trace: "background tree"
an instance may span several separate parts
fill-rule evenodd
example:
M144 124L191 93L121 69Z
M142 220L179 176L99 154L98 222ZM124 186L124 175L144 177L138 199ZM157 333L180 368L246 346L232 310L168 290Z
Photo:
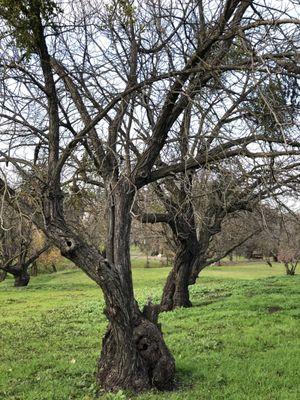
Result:
M282 216L282 222L281 224L282 228L280 232L279 241L278 251L277 255L278 261L282 262L285 266L286 274L291 276L295 275L296 270L300 257L299 244L300 246L300 234L299 236L300 228L298 215L294 213L290 214L286 212Z
M236 240L241 234L242 236L241 230L247 231L259 226L261 227L261 231L237 249L235 252L237 256L244 257L248 259L257 258L263 259L271 266L273 261L277 263L279 245L282 228L282 213L276 201L272 197L271 201L260 204L252 215L240 214L236 215L233 219L226 222L226 227L217 239L220 245L228 240L230 236Z
M33 242L33 229L32 224L21 215L9 208L4 208L1 217L2 223L0 230L0 270L4 271L3 278L8 273L14 276L14 287L23 287L28 285L30 278L29 269L36 260L50 247L49 243L44 244L40 247L36 248Z
M272 196L275 198L290 190L291 182L297 189L298 175L295 170L290 175L285 166L281 172L278 167L274 181L273 170L268 169L268 165L255 165L252 170L246 170L242 164L239 168L221 163L214 171L182 175L182 180L167 179L161 184L154 187L153 193L161 202L162 209L158 212L147 213L137 212L138 218L145 223L164 223L168 225L173 233L174 247L176 251L174 266L166 282L161 303L162 310L170 310L177 307L190 307L188 286L195 283L198 276L202 269L220 260L237 248L243 245L244 251L252 249L251 254L257 249L255 243L261 236L260 231L264 229L264 220L259 213L263 200ZM270 216L264 215L270 222L269 228L274 232L278 215L274 220L269 209ZM269 254L272 249L265 248L263 252ZM248 215L256 210L254 217ZM265 215L269 208L265 207ZM237 165L240 161L236 159ZM265 243L271 244L269 240Z

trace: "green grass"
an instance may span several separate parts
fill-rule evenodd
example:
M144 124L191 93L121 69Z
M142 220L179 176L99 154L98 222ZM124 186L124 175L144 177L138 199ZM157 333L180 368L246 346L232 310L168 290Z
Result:
M300 276L286 277L282 266L276 264L273 268L257 263L213 268L204 271L197 284L191 288L191 297L195 307L162 314L160 319L162 323L166 341L175 357L177 366L177 390L170 393L149 393L138 396L136 400L220 400L267 399L271 400L300 399L300 342L299 338L300 318L299 302ZM94 371L101 344L101 338L105 330L106 322L102 313L103 301L99 288L79 270L69 270L34 278L27 289L14 289L10 279L0 285L0 400L95 400ZM149 296L158 302L169 268L133 268L136 296L142 305ZM107 400L118 400L133 399L131 394L121 393L102 396Z

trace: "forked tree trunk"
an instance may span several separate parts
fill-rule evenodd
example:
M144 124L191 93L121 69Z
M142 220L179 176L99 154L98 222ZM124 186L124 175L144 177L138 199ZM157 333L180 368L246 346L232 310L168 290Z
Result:
M26 259L27 254L27 250L22 252L19 256L17 263L11 266L11 263L5 264L2 268L9 274L13 275L14 279L14 287L24 287L28 285L30 280L30 275L28 270L31 265L35 265L36 261L40 255L50 247L50 244L46 244L44 247L37 251L30 258Z
M173 267L167 279L163 292L161 303L161 311L169 311L179 307L191 307L192 304L189 298L189 290L190 278L195 264L198 264L199 254L199 244L196 235L191 235L186 239L178 241L178 245Z
M109 242L107 246L107 258L112 270L112 282L107 282L105 286L109 285L109 293L104 287L104 294L106 302L106 308L105 313L109 321L108 329L104 337L101 355L98 363L97 378L99 385L106 390L129 389L139 392L154 387L161 389L171 389L173 385L175 366L174 360L164 342L161 331L155 323L146 319L140 311L134 297L130 260L130 230L131 224L130 211L133 199L133 189L129 194L128 190L116 189L112 199L109 214Z
M297 263L285 263L286 274L290 276L294 276L296 271Z
M146 318L140 311L134 297L130 261L130 236L131 220L130 213L135 191L127 182L120 181L107 191L110 195L110 203L108 211L109 225L105 260L96 248L87 243L68 226L62 216L58 216L48 224L46 234L61 251L62 255L72 261L100 286L104 294L105 306L104 312L108 319L108 327L102 343L102 351L98 362L96 375L98 386L107 391L115 391L121 389L128 389L138 392L154 387L160 389L172 389L176 364L172 356L164 342L162 334L158 326Z
M151 388L172 389L175 371L174 360L164 342L162 334L158 326L146 318L140 311L133 295L127 235L115 236L115 262L104 261L100 253L94 248L84 242L79 237L71 236L66 241L66 249L61 245L62 254L84 270L102 288L106 306L104 312L109 321L106 333L102 342L102 351L98 362L96 375L98 386L107 391L115 391L121 389L127 389L139 392ZM122 223L123 216L115 219L120 221L117 229L123 232L131 226ZM56 225L51 233L51 237L54 242L54 236L63 230L68 233L64 226L57 231ZM98 269L94 269L95 265L102 266ZM61 244L57 240L57 245Z
M17 264L17 265L10 266L6 266L4 271L2 273L5 280L7 273L8 273L12 275L14 279L14 287L26 287L28 284L30 280L30 276L27 270L27 267L21 266Z

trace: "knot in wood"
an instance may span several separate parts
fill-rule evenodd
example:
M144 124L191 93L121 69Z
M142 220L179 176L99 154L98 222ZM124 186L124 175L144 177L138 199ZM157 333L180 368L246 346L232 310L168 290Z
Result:
M73 238L64 238L63 245L63 249L61 251L62 255L68 255L72 253L78 246Z

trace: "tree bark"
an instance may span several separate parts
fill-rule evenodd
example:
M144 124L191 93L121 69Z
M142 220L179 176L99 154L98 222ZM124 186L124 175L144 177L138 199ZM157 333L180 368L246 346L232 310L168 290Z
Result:
M199 244L195 234L191 234L188 238L179 241L175 258L173 267L167 279L163 292L161 303L161 311L169 311L179 307L191 307L192 304L189 298L189 291L188 287L190 283L190 279L193 269L199 260Z
M292 262L290 266L289 263L285 263L286 275L293 276L295 275L296 267L297 267L297 263L293 264Z
M61 246L63 255L71 260L82 269L95 281L101 286L105 301L105 308L104 312L109 321L107 330L102 343L102 351L98 362L96 375L98 386L108 391L115 391L121 389L127 389L138 392L152 388L165 389L172 389L175 371L175 361L164 342L162 334L155 322L149 320L141 313L134 298L131 277L129 253L129 236L125 235L130 227L128 223L128 214L122 213L129 205L126 201L118 200L115 206L115 221L119 221L115 229L120 233L115 235L114 252L114 263L104 260L98 250L84 242L78 237L67 231L67 227L60 226L58 230L57 223L52 229L51 235L53 242L55 234L57 238L56 244ZM60 241L63 235L66 243L66 248Z
M30 276L28 272L27 273L27 269L25 270L21 268L19 271L13 274L14 278L14 287L24 287L28 286L30 280Z
M38 274L38 266L36 261L35 260L32 264L31 271L31 276L37 276Z
M0 282L4 281L5 280L7 276L7 272L5 271L0 271Z
M98 364L97 379L100 386L106 390L129 389L139 392L149 389L154 388L161 390L171 390L173 387L175 368L175 363L173 358L164 341L163 336L157 325L143 317L137 310L129 325L124 324L111 322L103 339L101 355Z
M107 246L108 263L111 267L112 275L111 282L106 282L103 288L106 304L105 314L110 322L103 340L102 350L97 369L97 380L100 386L106 390L129 389L139 392L154 387L161 390L172 388L175 370L175 362L164 341L161 331L154 321L147 320L140 311L134 297L130 259L130 233L131 223L130 210L133 202L134 190L126 185L120 185L111 195L109 217L109 242Z

